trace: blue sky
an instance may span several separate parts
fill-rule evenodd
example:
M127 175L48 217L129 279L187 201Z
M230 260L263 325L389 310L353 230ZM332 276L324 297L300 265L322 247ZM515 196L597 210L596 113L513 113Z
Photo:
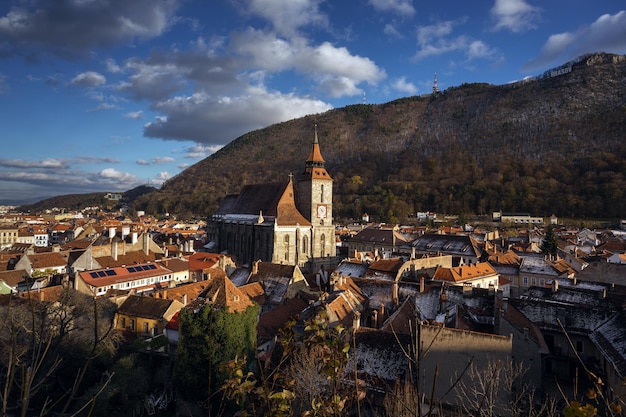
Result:
M0 4L0 136L3 146L0 155L0 201L14 200L19 202L57 195L101 191L125 191L143 184L157 186L246 132L279 122L351 104L378 103L431 91L435 72L440 90L467 82L502 84L533 76L590 52L626 53L626 2L615 0L480 0L476 1L332 0L8 0Z

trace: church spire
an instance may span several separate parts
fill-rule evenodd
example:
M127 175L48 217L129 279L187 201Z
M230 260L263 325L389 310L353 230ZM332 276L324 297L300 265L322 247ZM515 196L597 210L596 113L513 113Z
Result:
M305 165L308 171L311 168L324 168L324 164L325 162L321 154L318 137L317 130L317 124L315 124L315 130L312 150L311 151L306 161Z

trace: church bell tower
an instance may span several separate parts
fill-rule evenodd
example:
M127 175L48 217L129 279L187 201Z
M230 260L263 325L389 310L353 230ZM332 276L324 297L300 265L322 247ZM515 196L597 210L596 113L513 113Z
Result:
M333 219L332 191L333 181L325 167L325 162L321 154L317 131L317 126L315 126L315 133L311 151L305 163L305 169L298 181L298 207L302 214L312 223L312 241L310 257L315 258L322 258L336 255Z

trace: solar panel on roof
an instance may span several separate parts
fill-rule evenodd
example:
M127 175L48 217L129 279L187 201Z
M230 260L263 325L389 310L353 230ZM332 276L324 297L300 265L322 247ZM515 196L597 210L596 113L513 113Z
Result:
M147 265L143 265L141 268L144 270L148 270L151 268Z
M107 276L115 276L116 274L117 273L113 270L107 270L106 273Z
M95 272L91 272L89 273L92 278L97 278L98 276L99 275Z
M135 267L129 267L125 269L129 270L127 271L131 273L136 272Z
M156 269L156 266L152 264L151 265L150 263L149 268L152 270Z
M97 273L99 277L105 277L106 275L105 271L98 271L98 273Z

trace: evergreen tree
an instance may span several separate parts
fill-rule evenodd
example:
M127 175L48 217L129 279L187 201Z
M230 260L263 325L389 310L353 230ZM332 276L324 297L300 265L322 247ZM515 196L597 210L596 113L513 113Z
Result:
M190 309L182 309L179 316L180 330L179 343L177 347L174 374L178 395L184 398L197 401L210 400L212 396L218 392L227 376L224 365L238 356L254 359L255 355L257 314L259 309L258 304L242 312L231 313L228 309L220 308L208 304L196 312Z
M557 253L558 246L557 245L557 238L553 230L552 225L548 225L545 235L540 246L542 253L551 257L555 257Z

